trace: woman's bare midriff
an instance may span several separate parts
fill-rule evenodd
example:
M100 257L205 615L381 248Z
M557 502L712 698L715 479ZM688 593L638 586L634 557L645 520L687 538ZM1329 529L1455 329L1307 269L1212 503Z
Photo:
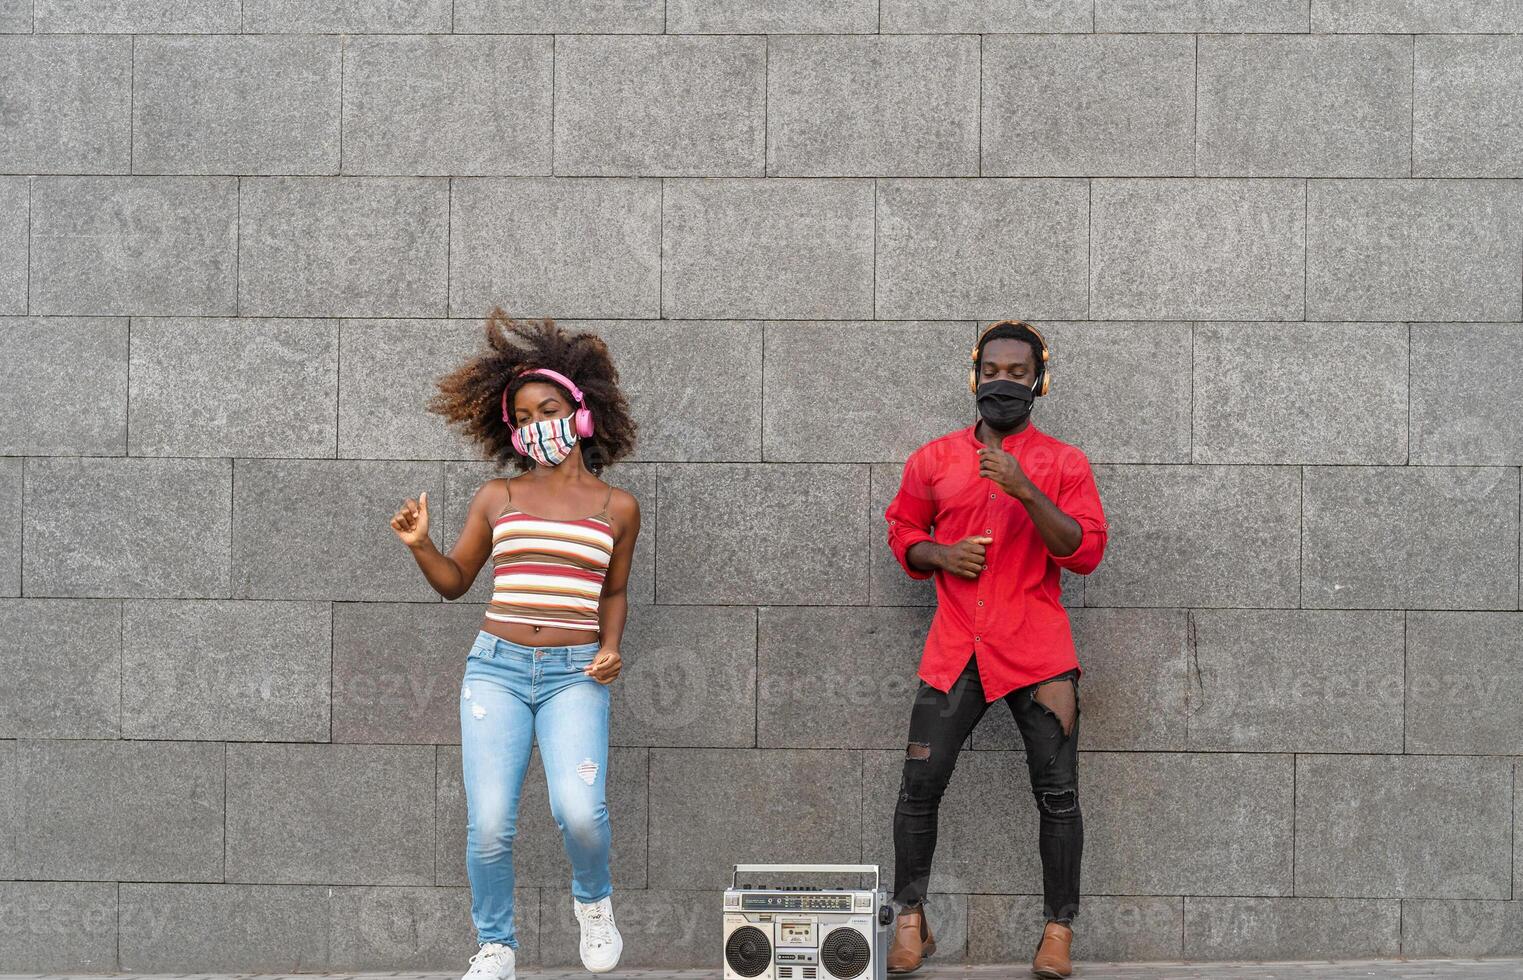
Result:
M597 641L600 637L600 631L548 626L538 627L525 623L505 622L484 617L482 629L507 640L526 646L573 646Z

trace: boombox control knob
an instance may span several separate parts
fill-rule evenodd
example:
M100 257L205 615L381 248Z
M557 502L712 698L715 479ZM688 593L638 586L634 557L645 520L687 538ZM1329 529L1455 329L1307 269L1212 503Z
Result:
M891 905L883 905L879 907L878 916L878 920L881 925L889 925L893 920L895 916L894 910Z

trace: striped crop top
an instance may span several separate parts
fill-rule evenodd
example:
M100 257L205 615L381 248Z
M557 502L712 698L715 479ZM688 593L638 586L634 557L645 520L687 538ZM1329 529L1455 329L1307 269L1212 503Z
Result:
M600 631L599 614L600 596L614 545L608 510L613 491L611 486L602 511L589 517L572 520L546 519L511 508L511 499L492 524L492 557L494 569L494 590L484 616L492 620L595 631Z

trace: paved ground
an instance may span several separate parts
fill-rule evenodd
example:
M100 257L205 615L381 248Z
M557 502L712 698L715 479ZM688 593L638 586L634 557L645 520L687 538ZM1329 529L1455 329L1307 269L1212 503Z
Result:
M1412 978L1483 978L1487 980L1520 980L1523 976L1523 960L1419 960L1395 961L1264 963L1182 963L1126 964L1082 963L1076 966L1072 980L1209 980L1222 977L1231 980L1309 980L1354 980L1358 978L1379 978L1383 980L1408 980ZM1028 965L925 966L911 975L917 980L1018 980L1031 977ZM681 971L629 970L604 975L642 980L720 980L722 971L690 970ZM520 980L586 980L593 975L581 970L525 971L519 973Z
M1383 980L1411 980L1473 978L1484 980L1518 980L1523 977L1523 959L1490 960L1431 960L1311 961L1260 963L1205 962L1201 963L1078 963L1072 980L1215 980L1220 977L1229 980L1355 980L1362 977ZM365 973L361 974L304 974L279 976L251 974L197 975L173 975L173 980L378 980L459 980L456 974ZM1027 965L926 966L912 975L917 980L1020 980L1031 977ZM720 970L679 970L631 969L600 975L617 980L720 980ZM518 972L519 980L586 980L593 975L581 969L525 969ZM149 974L109 974L101 975L47 975L47 980L110 980L130 975L135 980L172 980ZM45 980L43 975L0 975L0 980Z

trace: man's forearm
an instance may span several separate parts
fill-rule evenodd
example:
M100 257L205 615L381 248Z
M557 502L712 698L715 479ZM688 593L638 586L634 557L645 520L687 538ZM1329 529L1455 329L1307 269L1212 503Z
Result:
M1060 557L1072 554L1078 547L1082 539L1082 529L1078 522L1058 508L1056 504L1033 484L1026 492L1016 497L1025 507L1040 536L1051 553Z
M911 566L922 571L934 571L941 568L941 560L945 552L944 546L932 541L921 541L911 546L906 553L906 558Z

